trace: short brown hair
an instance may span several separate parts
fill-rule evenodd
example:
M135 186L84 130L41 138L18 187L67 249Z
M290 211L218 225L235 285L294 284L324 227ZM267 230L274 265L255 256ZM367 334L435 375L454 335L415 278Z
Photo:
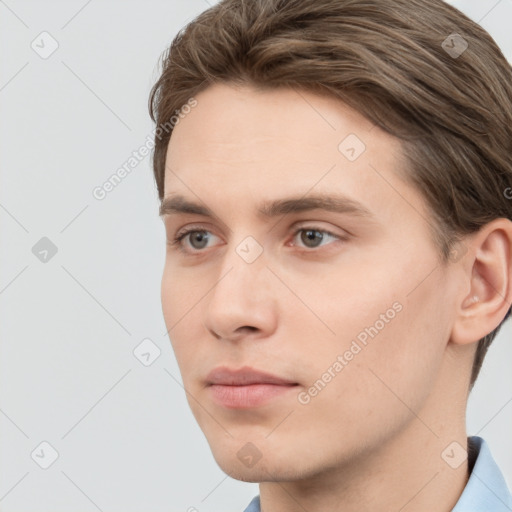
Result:
M491 36L480 26L455 8L439 0L222 0L196 18L180 31L162 57L162 73L150 92L149 105L151 118L158 126L163 125L193 97L213 83L221 82L265 88L292 87L337 97L384 130L400 139L409 169L403 178L413 184L423 193L432 216L432 234L443 264L461 252L455 248L463 235L472 233L495 218L512 218L512 68ZM159 198L163 199L166 151L173 129L155 135L153 167ZM487 349L511 312L510 307L501 324L478 342L470 383L470 390L478 375Z

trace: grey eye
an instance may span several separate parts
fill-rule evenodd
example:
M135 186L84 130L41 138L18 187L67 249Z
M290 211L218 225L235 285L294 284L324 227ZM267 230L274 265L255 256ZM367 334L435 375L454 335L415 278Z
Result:
M305 246L312 248L317 247L322 241L324 237L321 231L314 229L302 229L301 240ZM319 244L315 243L318 242Z
M191 231L188 235L191 246L195 249L202 249L207 245L209 237L206 231ZM195 244L197 241L197 245Z

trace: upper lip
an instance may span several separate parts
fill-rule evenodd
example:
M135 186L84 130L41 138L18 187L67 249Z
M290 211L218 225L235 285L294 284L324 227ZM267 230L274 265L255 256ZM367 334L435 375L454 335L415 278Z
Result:
M216 384L219 385L240 385L263 384L288 385L297 384L297 383L247 366L237 369L231 369L224 366L214 368L207 376L206 379L208 385Z

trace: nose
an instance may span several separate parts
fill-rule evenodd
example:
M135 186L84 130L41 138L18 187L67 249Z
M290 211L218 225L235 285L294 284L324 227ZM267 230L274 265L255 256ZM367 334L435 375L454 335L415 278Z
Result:
M216 339L238 341L249 336L251 339L267 337L276 329L278 312L277 307L276 284L272 274L266 267L266 261L264 251L255 261L247 262L234 248L230 248L224 257L219 274L211 290L205 298L203 313L203 324Z

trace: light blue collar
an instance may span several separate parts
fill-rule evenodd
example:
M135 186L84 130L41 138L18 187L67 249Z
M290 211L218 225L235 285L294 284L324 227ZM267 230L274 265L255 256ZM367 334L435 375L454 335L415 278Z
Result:
M476 460L468 481L459 499L452 512L512 512L512 497L504 478L491 453L488 445L483 438L476 436L468 437L469 450L474 450L476 454Z

